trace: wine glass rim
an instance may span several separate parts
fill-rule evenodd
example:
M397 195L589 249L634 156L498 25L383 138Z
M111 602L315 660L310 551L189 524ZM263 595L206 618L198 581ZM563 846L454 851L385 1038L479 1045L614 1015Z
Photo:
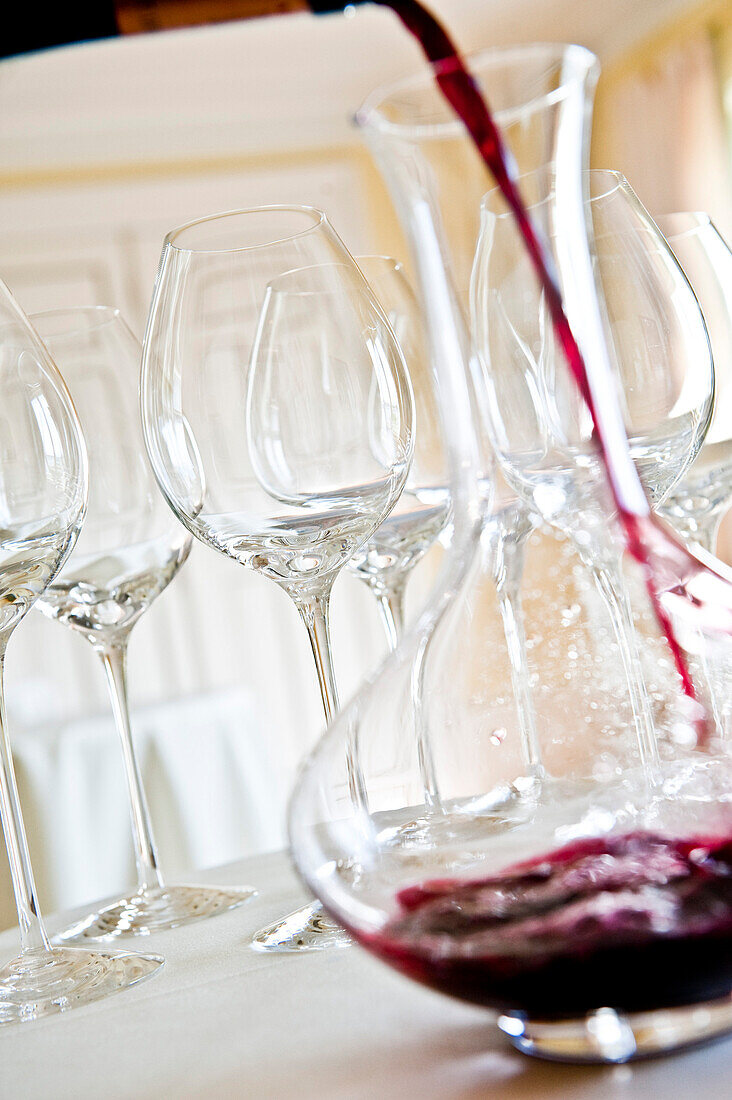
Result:
M167 233L165 239L165 246L180 252L211 254L223 252L253 252L260 249L273 247L302 237L328 223L327 215L319 208L305 204L270 204L258 206L232 209L193 219L176 227ZM177 243L176 238L198 226L203 226L216 221L248 215L259 215L279 212L302 214L310 216L310 224L295 232L287 233L273 239L254 244L217 247L199 247Z
M109 324L116 320L121 319L121 311L116 307L101 305L83 306L62 307L36 312L29 315L29 319L42 338L68 336L81 331L91 331ZM59 322L59 326L50 331L43 322ZM67 326L60 324L66 320L74 323ZM86 320L85 324L80 323L82 318Z
M549 92L536 95L515 106L495 110L493 117L499 126L509 125L538 105L549 106L561 101L567 94L568 88L591 71L599 68L595 54L584 46L572 43L535 42L522 45L490 47L461 55L470 73L475 75L480 66L493 59L510 62L515 59L525 60L528 55L543 55L556 62L570 55L584 62L571 76ZM433 62L424 68L380 85L369 94L353 116L356 125L362 129L372 128L384 133L403 136L412 135L416 138L438 137L443 138L457 136L464 132L464 123L456 116L446 121L401 123L386 118L381 111L382 106L394 95L423 85L432 89L434 76L444 62Z
M613 169L588 169L583 172L591 181L598 180L604 176L609 178L608 185L603 189L590 195L590 201L594 202L608 197L618 191L629 187L626 177L620 172ZM555 173L547 165L516 176L515 182L520 192L523 183L543 175L552 181L555 177ZM481 211L488 211L491 203L495 198L502 197L501 189L497 186L488 190L481 199ZM526 202L526 209L530 211L539 208L549 200L549 193L534 201ZM513 218L515 214L510 210L504 210L498 211L490 210L491 215L497 220Z

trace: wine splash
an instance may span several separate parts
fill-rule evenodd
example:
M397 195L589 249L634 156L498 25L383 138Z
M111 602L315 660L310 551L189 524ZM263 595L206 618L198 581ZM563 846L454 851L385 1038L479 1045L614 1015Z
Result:
M620 416L601 415L597 394L609 392L596 371L605 364L586 364L566 316L558 281L548 254L538 236L519 191L513 159L481 93L445 29L417 0L374 0L379 5L391 8L418 42L434 68L436 84L463 123L513 215L545 295L555 333L571 373L592 417L595 437L606 470L610 488L623 529L628 552L641 566L649 598L659 625L667 641L686 694L695 700L695 690L672 619L672 613L682 614L693 628L732 635L732 581L710 556L705 560L692 554L669 528L653 515L632 460Z

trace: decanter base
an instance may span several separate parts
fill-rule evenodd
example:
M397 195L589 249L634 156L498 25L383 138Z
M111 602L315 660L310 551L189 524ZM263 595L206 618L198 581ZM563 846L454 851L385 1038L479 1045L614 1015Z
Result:
M623 1014L608 1007L599 1009L582 1018L553 1021L531 1019L520 1014L504 1014L498 1018L498 1027L522 1053L559 1062L587 1064L617 1064L658 1055L719 1039L732 1031L732 996L718 1000L640 1013Z

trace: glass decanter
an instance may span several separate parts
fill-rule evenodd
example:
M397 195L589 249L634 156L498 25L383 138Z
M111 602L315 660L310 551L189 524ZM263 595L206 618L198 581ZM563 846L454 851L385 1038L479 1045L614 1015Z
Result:
M335 721L304 765L290 804L289 829L294 862L309 887L361 945L415 981L495 1011L499 1029L523 1052L564 1061L615 1063L712 1039L732 1030L728 945L732 921L732 822L729 755L699 732L698 713L678 688L671 720L674 732L654 780L631 759L622 759L613 775L555 798L536 797L531 812L500 825L484 813L493 780L482 765L485 750L470 719L470 694L452 686L449 738L434 717L444 718L445 668L471 662L477 674L492 654L466 647L461 627L470 604L479 532L488 528L482 443L485 422L470 415L485 397L472 355L444 221L453 210L446 195L435 197L433 170L425 146L447 167L450 159L438 151L440 129L410 99L410 91L431 91L429 75L401 85L392 97L377 95L359 116L391 187L413 251L430 328L433 367L440 384L453 500L454 537L431 602L395 651ZM591 255L582 211L593 61L584 51L548 46L490 53L485 71L471 63L522 170L551 164L569 228L563 262L581 269ZM442 816L452 823L417 851L388 843L396 828L422 810L423 783L414 731L426 723L440 739L435 754ZM367 797L359 808L349 800L343 745L357 738ZM570 312L584 338L590 327L577 312L581 301L602 309L601 292L591 279L579 293L575 276ZM724 616L715 640L711 613L705 637L691 630L683 642L724 648ZM466 170L456 166L452 198L460 206ZM457 137L461 133L435 95L433 105ZM564 722L579 727L585 716L567 707ZM411 130L398 120L400 102L411 117ZM596 491L608 497L602 477Z
M493 183L470 137L435 83L435 67L427 66L372 93L356 113L356 121L388 188L409 243L426 314L433 371L439 376L450 361L470 379L476 374L468 322L471 269L479 230L481 197ZM569 172L585 166L592 97L599 70L595 56L583 47L562 44L533 45L488 50L468 57L468 68L493 111L520 172L529 172L549 162L566 165ZM480 448L478 478L483 520L483 557L492 576L509 659L511 687L515 706L522 775L511 790L515 798L533 800L546 777L525 646L521 590L527 542L539 519L493 469L484 445L486 409L480 380L475 393Z

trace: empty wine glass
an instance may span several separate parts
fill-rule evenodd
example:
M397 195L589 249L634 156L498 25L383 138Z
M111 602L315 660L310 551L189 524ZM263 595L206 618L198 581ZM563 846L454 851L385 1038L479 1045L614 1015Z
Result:
M39 598L37 606L43 613L76 631L92 645L106 673L116 728L120 737L128 789L138 882L134 891L101 907L60 934L59 941L107 940L124 935L146 935L224 912L250 898L254 891L203 885L170 885L163 881L130 722L126 680L127 651L131 630L170 583L188 556L192 539L171 515L155 482L145 456L140 420L138 390L141 347L117 310L102 306L59 310L33 315L32 322L63 372L83 425L89 455L90 477L89 505L82 534L69 560Z
M732 251L707 214L702 212L680 212L655 218L690 282L699 301L710 338L715 376L715 408L710 426L698 455L685 474L657 509L687 541L698 543L711 554L715 553L720 524L732 503ZM700 668L700 681L707 689L707 702L718 732L727 740L732 733L732 676L725 652L716 657L714 647L705 657L705 647L700 646L697 658Z
M415 400L415 451L405 488L390 516L348 563L348 570L368 584L378 599L390 648L394 648L404 632L404 594L409 575L433 543L441 537L449 544L450 507L447 466L435 378L429 358L424 319L417 296L407 277L401 262L389 256L357 256L357 261L386 314L402 348L410 374ZM485 527L482 543L483 568L494 582L506 643L523 760L528 776L538 776L542 770L528 677L521 608L520 588L527 537L534 525L523 503L517 504L491 480L490 490L482 493L486 503ZM393 843L421 846L435 842L437 834L454 831L454 822L442 814L442 802L427 721L417 721L418 755L422 769L425 811L393 831ZM422 715L422 666L413 681L415 716ZM522 787L522 802L534 791L531 782ZM519 787L503 788L509 800L514 801Z
M164 494L179 519L200 541L277 583L293 601L305 625L313 653L327 723L339 707L329 639L329 598L335 577L390 512L403 488L412 454L413 408L409 380L397 341L361 272L321 211L301 206L274 206L231 212L191 222L166 236L144 344L142 390L144 433L150 460ZM315 903L297 911L253 937L256 948L277 950L315 948L349 940ZM348 748L348 794L356 806L364 801L356 745Z
M368 585L378 601L389 646L394 649L403 633L405 592L409 575L448 526L450 515L450 504L441 427L419 303L401 262L389 256L372 255L355 258L386 315L402 349L411 378L415 410L415 449L405 487L389 516L348 562L348 570Z
M83 518L87 493L87 459L80 425L69 394L48 353L5 287L0 283L0 555L0 808L20 926L21 954L0 970L0 1024L23 1022L83 1005L128 987L155 973L164 962L159 956L52 946L41 918L14 772L3 699L2 678L6 648L13 630L56 575L75 544Z
M603 480L589 413L566 368L528 258L498 191L485 196L471 292L474 336L487 378L494 445L506 478L547 521L568 534L586 563L609 612L625 674L641 762L652 783L659 757L652 708L642 674L631 606L621 572L622 544L612 520L613 509L608 497L600 505L597 487ZM660 503L695 458L709 424L713 400L713 371L706 328L694 295L667 243L619 173L589 172L598 295L603 303L605 335L618 381L622 384L632 454L651 500ZM555 200L552 173L544 169L521 178L521 189L552 253L563 291L572 278L572 259L562 232L562 207Z
M686 538L697 542L711 553L715 552L719 526L732 501L732 252L707 213L682 212L661 216L655 219L690 282L700 304L709 335L714 363L715 405L711 423L696 459L658 507L658 511ZM705 365L703 360L697 367L704 373Z
M420 307L414 291L400 261L387 255L357 256L357 262L386 315L397 337L410 373L415 406L415 448L407 481L396 505L387 518L348 562L346 567L371 589L378 602L389 648L394 650L403 634L405 593L409 575L440 536L445 534L450 518L450 498L439 414ZM425 723L419 723L417 731L418 751L422 769L425 809L439 811L440 799L428 729ZM423 815L394 832L395 843L420 843L431 838L434 823ZM413 681L415 713L421 713L421 682L418 674Z

